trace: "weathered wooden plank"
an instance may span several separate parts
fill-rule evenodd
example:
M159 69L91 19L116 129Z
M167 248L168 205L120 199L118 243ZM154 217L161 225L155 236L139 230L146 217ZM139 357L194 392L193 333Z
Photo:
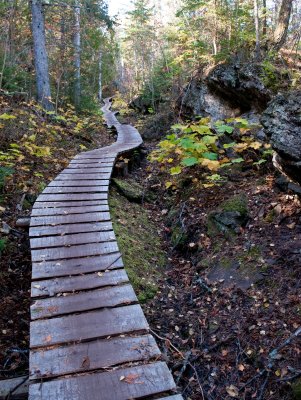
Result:
M104 162L96 160L92 160L91 162L73 162L68 165L68 169L70 168L74 169L79 168L96 168L100 167L113 168L114 164L114 162L112 161Z
M105 400L120 400L139 399L148 396L158 394L175 389L175 385L172 376L165 363L161 362L144 365L114 371L84 375L51 381L34 384L30 385L30 400L84 400L94 400L98 399ZM130 383L126 382L128 377Z
M40 279L44 279L54 277L70 276L98 271L101 271L118 268L122 268L123 266L121 255L118 251L117 253L111 254L91 257L87 257L72 259L56 261L47 261L32 263L32 280Z
M37 226L56 225L71 224L89 222L101 222L110 221L110 212L96 212L94 213L88 213L64 215L42 216L43 217L37 216L33 216L31 219L31 226L33 227Z
M111 157L117 154L117 152L118 152L116 147L115 147L112 152L104 153L106 152L99 153L95 153L85 156L77 156L73 159L77 162L78 162L81 160L85 162L88 162L88 160L96 160L100 158L105 159L106 157L109 158L113 158Z
M62 317L58 317L50 319L32 321L30 325L30 348L50 346L57 344L76 342L107 337L107 336L146 330L149 328L140 305L131 305L122 307L101 310L88 312L81 314L75 314Z
M160 356L160 352L154 339L150 334L137 337L114 338L107 340L98 340L87 343L81 343L57 348L32 351L30 355L30 379L38 379L44 377L52 377L74 373L111 367L127 362L142 361L149 360L152 358Z
M68 168L68 167L63 170L64 175L65 174L85 174L104 173L111 173L112 169L112 167L99 167L73 168Z
M67 181L68 180L95 180L110 179L111 175L111 173L97 173L93 174L79 173L69 174L65 173L61 173L56 177L56 181L63 180Z
M28 376L20 376L22 377L14 378L10 379L0 380L0 400L23 400L28 399L28 390L29 381Z
M31 307L31 319L34 320L79 312L88 311L105 308L106 307L113 307L132 304L139 302L131 285L123 285L115 287L82 292L59 297L53 297L34 301Z
M174 396L163 397L156 400L183 400L183 397L180 395L172 395Z
M70 276L32 282L31 289L31 297L34 298L49 296L54 296L60 293L65 293L83 290L95 289L109 286L113 286L128 282L128 277L126 272L124 269L112 270L108 270L104 271L101 267L98 272L91 273L78 276Z
M61 247L47 248L40 250L32 250L31 253L33 262L45 261L54 260L60 260L79 257L86 257L90 256L108 254L118 252L118 246L117 242L111 241L113 242L98 243L70 246L72 247Z
M86 164L101 164L110 163L114 163L116 158L115 156L111 157L101 157L98 159L74 159L70 161L69 166L71 165Z
M37 202L48 202L55 201L53 202L62 201L82 201L89 200L87 201L96 200L107 200L108 198L108 193L99 193L95 194L87 193L83 194L79 193L80 194L40 194L36 201Z
M38 238L31 238L30 241L31 248L34 249L54 247L67 246L82 244L95 243L107 242L112 241L117 241L115 236L114 231L106 231L104 232L97 232L85 233L73 234L61 236L50 236Z
M29 233L29 237L36 237L56 235L63 236L67 234L78 233L90 232L99 231L105 231L112 230L112 223L109 221L105 222L97 222L83 223L71 224L52 226L44 226L34 227L30 228Z
M58 180L54 180L47 186L50 187L73 187L86 186L84 187L91 186L109 186L110 182L107 178L103 180L70 180L66 181Z
M109 210L109 206L107 205L91 205L93 206L71 207L49 208L47 208L33 209L31 215L32 217L37 216L44 216L61 215L78 214L95 212L108 212Z
M84 201L58 201L46 202L48 201L42 202L36 202L34 205L33 209L55 208L67 207L69 208L83 207L96 205L108 205L108 201L106 200L88 200Z
M50 187L45 188L43 192L45 195L45 193L49 194L62 193L104 193L108 192L108 186L86 186L72 187L68 187L48 186Z

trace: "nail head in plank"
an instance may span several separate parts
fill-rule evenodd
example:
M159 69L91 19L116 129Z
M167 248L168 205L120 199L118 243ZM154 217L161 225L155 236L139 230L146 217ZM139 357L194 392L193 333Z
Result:
M42 320L32 321L30 325L30 348L50 346L57 344L76 342L99 338L103 338L112 335L116 335L138 331L148 330L148 325L140 305L131 305L122 307L94 311L73 315Z
M88 244L105 242L112 241L117 241L113 230L111 231L101 232L83 233L75 234L60 236L50 236L39 238L31 238L30 243L31 249L46 248L52 247L67 246L82 244Z
M113 241L111 242L97 243L91 244L77 245L69 247L61 247L47 248L39 250L31 250L32 257L32 261L34 262L56 260L63 260L73 258L77 258L108 254L118 252L118 243Z
M124 363L129 362L149 360L154 357L159 357L161 353L154 339L151 335L145 335L143 336L135 337L115 338L107 340L97 340L92 342L76 344L57 348L32 351L30 355L30 379L38 379L42 377L50 377L110 367Z
M162 362L155 363L107 372L79 376L66 379L61 379L33 384L30 387L30 392L29 396L30 400L84 400L94 400L98 399L105 400L120 400L137 399L175 389L175 384L171 374L166 364ZM128 377L130 383L126 383Z
M31 307L31 319L34 320L79 312L88 311L105 308L106 307L116 307L116 306L132 304L138 302L138 300L131 285L124 285L115 287L82 292L59 297L53 297L34 301Z
M93 257L86 257L66 260L54 261L46 261L34 263L32 265L32 278L33 280L50 278L55 277L69 276L106 270L109 269L122 268L123 266L121 255L118 251L117 253L106 255L101 255Z

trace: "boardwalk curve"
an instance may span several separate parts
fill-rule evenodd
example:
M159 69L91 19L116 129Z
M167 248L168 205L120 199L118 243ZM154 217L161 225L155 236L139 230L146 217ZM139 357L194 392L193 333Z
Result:
M139 133L133 126L120 124L110 109L110 100L106 98L103 110L107 127L115 127L118 134L117 141L110 146L79 154L70 163L47 187L38 198L33 208L30 229L30 238L32 258L32 269L30 343L30 377L29 400L106 400L149 399L182 400L181 396L174 394L175 384L167 365L160 360L160 352L154 339L149 333L148 324L126 273L111 222L108 204L109 183L116 156L138 147L143 143Z

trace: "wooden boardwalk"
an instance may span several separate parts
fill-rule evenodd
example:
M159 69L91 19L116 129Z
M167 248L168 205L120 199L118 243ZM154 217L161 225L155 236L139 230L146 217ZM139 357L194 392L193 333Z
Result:
M140 135L134 127L120 124L110 109L110 102L107 98L103 110L107 126L116 128L119 137L113 145L77 155L64 170L48 186L38 198L33 208L30 229L30 238L32 257L32 297L30 335L30 377L29 400L106 400L149 399L182 400L181 396L175 394L175 384L167 365L160 360L161 355L154 338L150 335L147 322L125 271L112 226L108 204L108 192L111 173L117 155L139 147L142 142Z

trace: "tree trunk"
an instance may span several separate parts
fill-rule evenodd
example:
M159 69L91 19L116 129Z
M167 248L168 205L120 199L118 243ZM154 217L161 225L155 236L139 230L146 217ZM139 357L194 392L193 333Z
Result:
M75 0L74 15L75 19L74 36L73 40L74 46L74 66L75 70L74 79L74 103L77 109L80 107L81 95L81 43L80 20L80 0Z
M282 0L277 23L276 28L274 34L273 46L275 50L279 50L284 44L286 40L292 8L292 6L293 0Z
M98 95L99 101L102 101L102 61L103 57L102 50L101 48L99 51L99 67L98 84Z
M262 33L263 39L266 39L267 33L267 1L265 0L263 0L263 20Z
M40 0L31 0L32 24L33 43L34 51L34 60L36 76L37 99L46 110L53 110L53 105L51 101L51 93L49 75L48 57L46 47L44 15L42 1Z
M260 57L260 38L259 17L258 0L254 0L254 21L255 25L256 41L255 50L255 54L257 61Z

